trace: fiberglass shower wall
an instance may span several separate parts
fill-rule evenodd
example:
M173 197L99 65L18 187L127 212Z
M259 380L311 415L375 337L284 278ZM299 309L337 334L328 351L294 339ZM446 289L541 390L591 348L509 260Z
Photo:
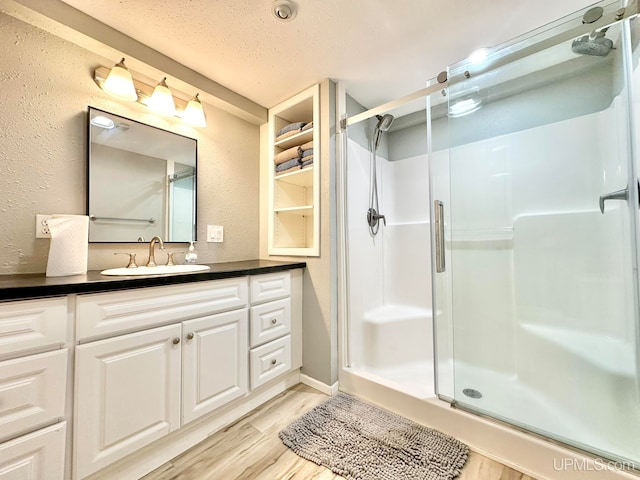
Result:
M535 35L523 42L529 52L507 62L496 53L484 70L465 62L449 67L450 81L445 104L431 106L432 157L437 177L449 184L438 192L446 196L445 244L449 261L445 278L450 292L450 317L438 319L438 332L450 333L450 338L437 341L450 348L449 370L448 392L462 407L489 415L610 458L638 460L640 420L637 385L637 322L634 269L637 204L635 181L630 174L630 113L626 71L638 64L625 57L629 45L623 22L609 26L606 35L616 46L605 57L574 54L570 35L555 43L546 41L537 50ZM610 200L600 212L599 197L631 185L630 201ZM456 102L473 98L481 107L467 115L454 115ZM580 16L540 34L546 39L557 31L580 24ZM632 34L638 27L638 20L628 21ZM508 52L519 50L515 41Z
M386 226L381 224L378 234L373 237L365 217L369 206L371 161L370 139L375 125L375 118L349 127L347 143L347 192L346 196L349 304L348 309L350 366L384 378L399 388L420 396L433 396L433 358L431 312L429 205L428 172L425 136L419 137L425 145L420 154L411 154L402 148L403 140L394 142L394 137L404 135L401 131L385 132L377 156L380 211L386 218ZM349 98L347 105L352 114L364 110Z

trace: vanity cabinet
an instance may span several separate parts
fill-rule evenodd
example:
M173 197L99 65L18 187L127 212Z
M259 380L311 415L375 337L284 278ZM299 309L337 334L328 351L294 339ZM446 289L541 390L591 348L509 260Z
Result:
M29 479L138 478L190 448L297 383L302 359L302 270L298 267L264 274L245 274L219 279L151 286L0 303L0 480Z
M0 308L0 479L35 479L64 478L66 433L65 411L68 349L64 348L67 334L67 298L57 298L1 303Z
M232 279L169 287L157 287L136 291L115 292L82 296L77 301L77 330L81 339L89 341L76 347L75 414L75 469L77 478L83 478L97 471L246 394L248 389L247 355L248 345L248 278L242 277ZM117 335L110 338L90 341L106 332ZM133 324L140 332L120 334L131 330ZM166 322L170 324L152 328L147 327Z

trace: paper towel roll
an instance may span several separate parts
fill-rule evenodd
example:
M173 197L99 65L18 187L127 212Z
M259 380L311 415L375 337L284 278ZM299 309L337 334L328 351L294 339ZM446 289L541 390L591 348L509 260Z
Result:
M81 215L54 215L48 222L51 237L46 276L52 277L83 274L87 273L88 253L88 239L89 217Z

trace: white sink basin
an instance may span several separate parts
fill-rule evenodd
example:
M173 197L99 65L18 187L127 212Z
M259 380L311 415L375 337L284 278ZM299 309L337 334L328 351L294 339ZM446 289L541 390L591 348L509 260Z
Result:
M102 275L115 276L133 276L156 275L168 274L191 273L201 272L211 269L207 266L203 265L174 265L170 266L162 265L163 266L150 267L142 266L135 268L116 268L104 270L100 272Z

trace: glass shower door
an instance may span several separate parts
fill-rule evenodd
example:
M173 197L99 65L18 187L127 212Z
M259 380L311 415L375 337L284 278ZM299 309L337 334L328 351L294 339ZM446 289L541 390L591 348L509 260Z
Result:
M454 398L458 406L485 414L609 458L640 461L640 413L637 376L637 334L636 223L638 196L632 144L629 81L632 67L629 29L640 20L594 25L592 33L571 36L583 28L582 14L506 46L479 64L461 63L449 68L448 111L450 202L445 240L450 256L453 333ZM605 17L616 7L604 7Z

